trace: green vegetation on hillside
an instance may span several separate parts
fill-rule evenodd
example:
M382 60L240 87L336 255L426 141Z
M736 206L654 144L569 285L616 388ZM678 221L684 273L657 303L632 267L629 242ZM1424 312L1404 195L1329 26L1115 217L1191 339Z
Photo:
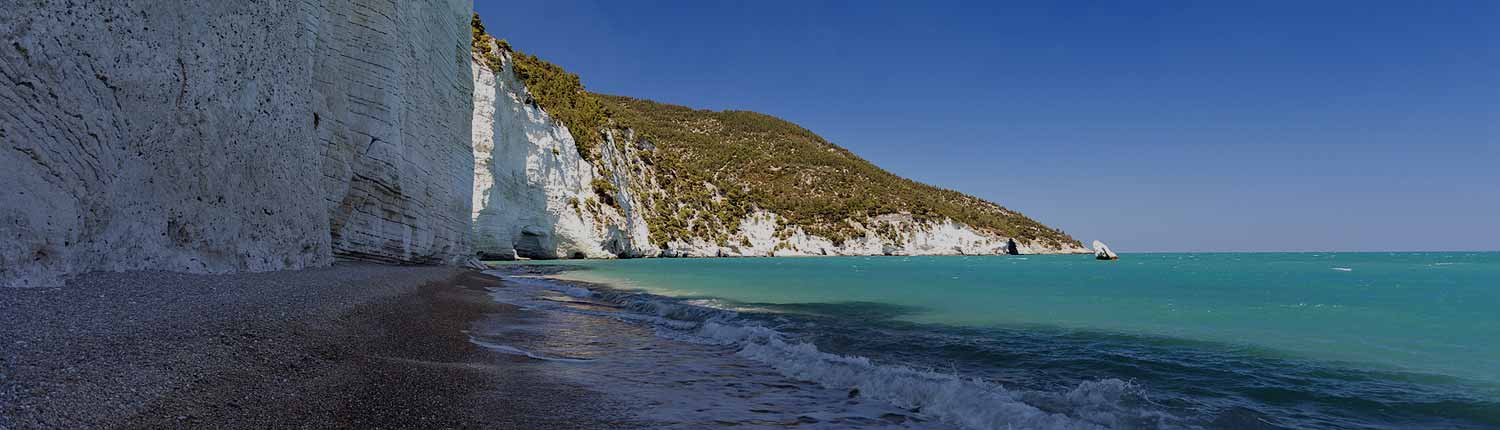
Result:
M602 177L596 177L591 181L591 186L596 196L605 204L612 207L619 208L619 204L616 200L615 196L618 190L612 182Z
M617 96L599 95L619 123L635 128L655 143L657 164L662 174L673 178L671 193L689 198L689 206L714 206L724 216L739 220L750 205L692 205L694 189L706 189L705 183L724 192L724 200L743 200L776 213L812 233L838 240L848 237L856 231L849 221L864 222L868 217L907 212L920 221L946 218L1010 237L1053 244L1076 243L1070 236L1003 207L956 191L933 187L894 175L794 124L768 115L744 111L708 111Z
M595 96L585 90L578 76L542 59L514 49L504 39L495 42L501 50L510 52L516 75L526 86L534 100L530 100L568 128L574 138L578 152L587 160L594 161L598 158L594 150L604 141L603 129L609 124L609 114ZM487 41L496 39L489 35L477 12L471 20L475 51L491 69L498 73L501 69L501 60L498 53L494 53Z
M649 141L656 148L639 152L664 194L630 190L642 200L653 241L661 245L672 239L703 238L723 245L745 217L758 207L769 210L808 232L840 242L859 233L854 223L863 223L876 216L909 212L916 220L939 220L945 218L1009 237L1053 245L1078 244L1073 238L1013 211L975 197L905 179L885 171L801 127L775 117L753 112L700 110L625 97L587 93L578 76L542 59L512 49L505 41L492 38L476 13L471 21L476 55L497 73L502 69L501 53L510 52L516 74L527 87L535 103L567 127L575 139L580 156L598 166L606 130L634 129L637 140ZM616 184L601 178L590 184L603 204L617 208ZM900 233L886 225L875 228L878 235L895 239Z
M594 151L604 140L603 128L608 125L609 114L597 98L585 90L577 75L568 72L556 65L519 51L513 51L512 58L514 62L516 75L523 81L539 106L567 127L574 138L579 153L586 159L592 161L598 159Z
M472 35L471 48L480 58L482 63L495 73L499 73L502 69L502 60L498 54L491 46L498 46L502 50L510 50L509 44L503 40L497 40L488 34L478 14L474 13L471 19L471 29Z

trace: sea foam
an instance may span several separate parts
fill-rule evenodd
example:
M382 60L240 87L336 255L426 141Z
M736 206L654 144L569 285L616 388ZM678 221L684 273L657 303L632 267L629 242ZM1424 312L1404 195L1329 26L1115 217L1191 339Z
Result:
M1148 428L1162 428L1167 417L1148 408L1126 407L1127 399L1141 397L1142 390L1131 383L1115 379L1089 381L1062 392L1012 390L991 381L873 361L865 357L826 353L809 343L790 340L787 334L741 317L730 308L712 300L681 301L643 293L604 289L592 290L545 278L514 276L488 271L516 284L604 302L624 312L579 309L553 304L547 309L610 317L653 325L658 336L672 340L732 347L737 355L765 365L790 378L810 382L930 415L961 427L973 429L1085 429L1130 428L1146 423Z

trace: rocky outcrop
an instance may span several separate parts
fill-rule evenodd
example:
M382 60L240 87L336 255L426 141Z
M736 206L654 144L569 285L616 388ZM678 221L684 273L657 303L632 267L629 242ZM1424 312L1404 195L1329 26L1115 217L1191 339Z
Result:
M474 171L472 211L475 251L489 258L600 258L654 256L658 252L649 242L649 232L637 208L640 202L626 189L629 157L611 135L595 163L583 158L570 131L536 104L514 72L510 54L496 49L501 60L498 73L475 57L472 65L474 81L472 131ZM599 180L611 184L606 188L596 187Z
M1094 240L1092 243L1093 252L1097 260L1116 260L1120 257L1115 253L1104 243L1098 240Z
M467 1L402 2L346 0L315 0L296 2L9 2L0 12L0 220L0 286L57 286L64 275L88 271L146 269L209 273L290 269L330 264L335 255L392 262L452 261L467 252L472 157L468 137L471 86L466 27L471 8Z
M891 214L872 218L869 226L859 226L865 234L838 242L808 233L800 227L787 225L774 213L762 210L754 212L740 223L740 229L723 242L717 244L706 240L672 241L661 253L666 257L848 256L889 255L911 256L934 255L991 255L1077 253L1087 251L1073 247L1058 247L1037 243L1018 244L1014 239L979 231L951 220L919 222L907 214Z

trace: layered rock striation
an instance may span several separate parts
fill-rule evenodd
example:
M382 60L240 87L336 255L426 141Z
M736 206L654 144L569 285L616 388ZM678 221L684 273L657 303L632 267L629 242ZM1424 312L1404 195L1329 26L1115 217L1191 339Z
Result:
M323 149L320 164L332 252L338 256L398 263L447 263L469 254L470 200L474 175L469 131L473 89L469 59L469 34L464 24L471 14L471 3L463 0L430 1L326 0L310 7L307 33L315 35L312 110L319 123L315 128L316 146Z
M317 0L296 2L10 2L0 13L0 193L0 286L57 286L64 275L97 270L150 269L205 273L291 269L329 264L336 255L390 262L439 262L467 255L472 156L468 138L471 84L466 26L471 4L457 0L422 2Z
M817 193L848 203L849 166L885 183L915 187L790 123L753 113L716 114L585 92L575 76L484 36L468 1L312 0L293 2L164 2L13 2L0 9L0 255L0 286L59 286L68 274L145 269L203 273L282 270L327 265L339 257L393 263L456 263L477 254L493 258L585 258L810 255L921 255L1085 252L1073 239L1001 207L946 190L962 203L937 211L915 200L810 224L797 205L777 209L775 191L757 190L746 169L781 171L784 165L723 165L728 176L703 168L688 146L834 154L839 166L811 163L782 171L815 192L797 200L818 203ZM630 110L650 128L606 116L610 107ZM767 128L748 141L724 130L747 126ZM842 185L820 185L818 171L844 174ZM651 116L681 111L685 120ZM778 147L781 137L798 140Z

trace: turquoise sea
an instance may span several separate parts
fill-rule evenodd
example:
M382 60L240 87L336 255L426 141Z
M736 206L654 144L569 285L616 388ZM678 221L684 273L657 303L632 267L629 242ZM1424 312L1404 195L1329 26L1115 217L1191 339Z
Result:
M731 312L737 324L770 328L789 340L835 357L856 357L879 366L926 371L1002 387L1032 408L1114 428L1500 428L1500 253L1166 253L1125 255L1121 261L1097 261L1088 256L874 257L598 260L549 262L578 268L556 276L602 284L621 292ZM798 376L816 380L824 374L799 364ZM1087 408L1080 408L1077 396L1090 397Z

